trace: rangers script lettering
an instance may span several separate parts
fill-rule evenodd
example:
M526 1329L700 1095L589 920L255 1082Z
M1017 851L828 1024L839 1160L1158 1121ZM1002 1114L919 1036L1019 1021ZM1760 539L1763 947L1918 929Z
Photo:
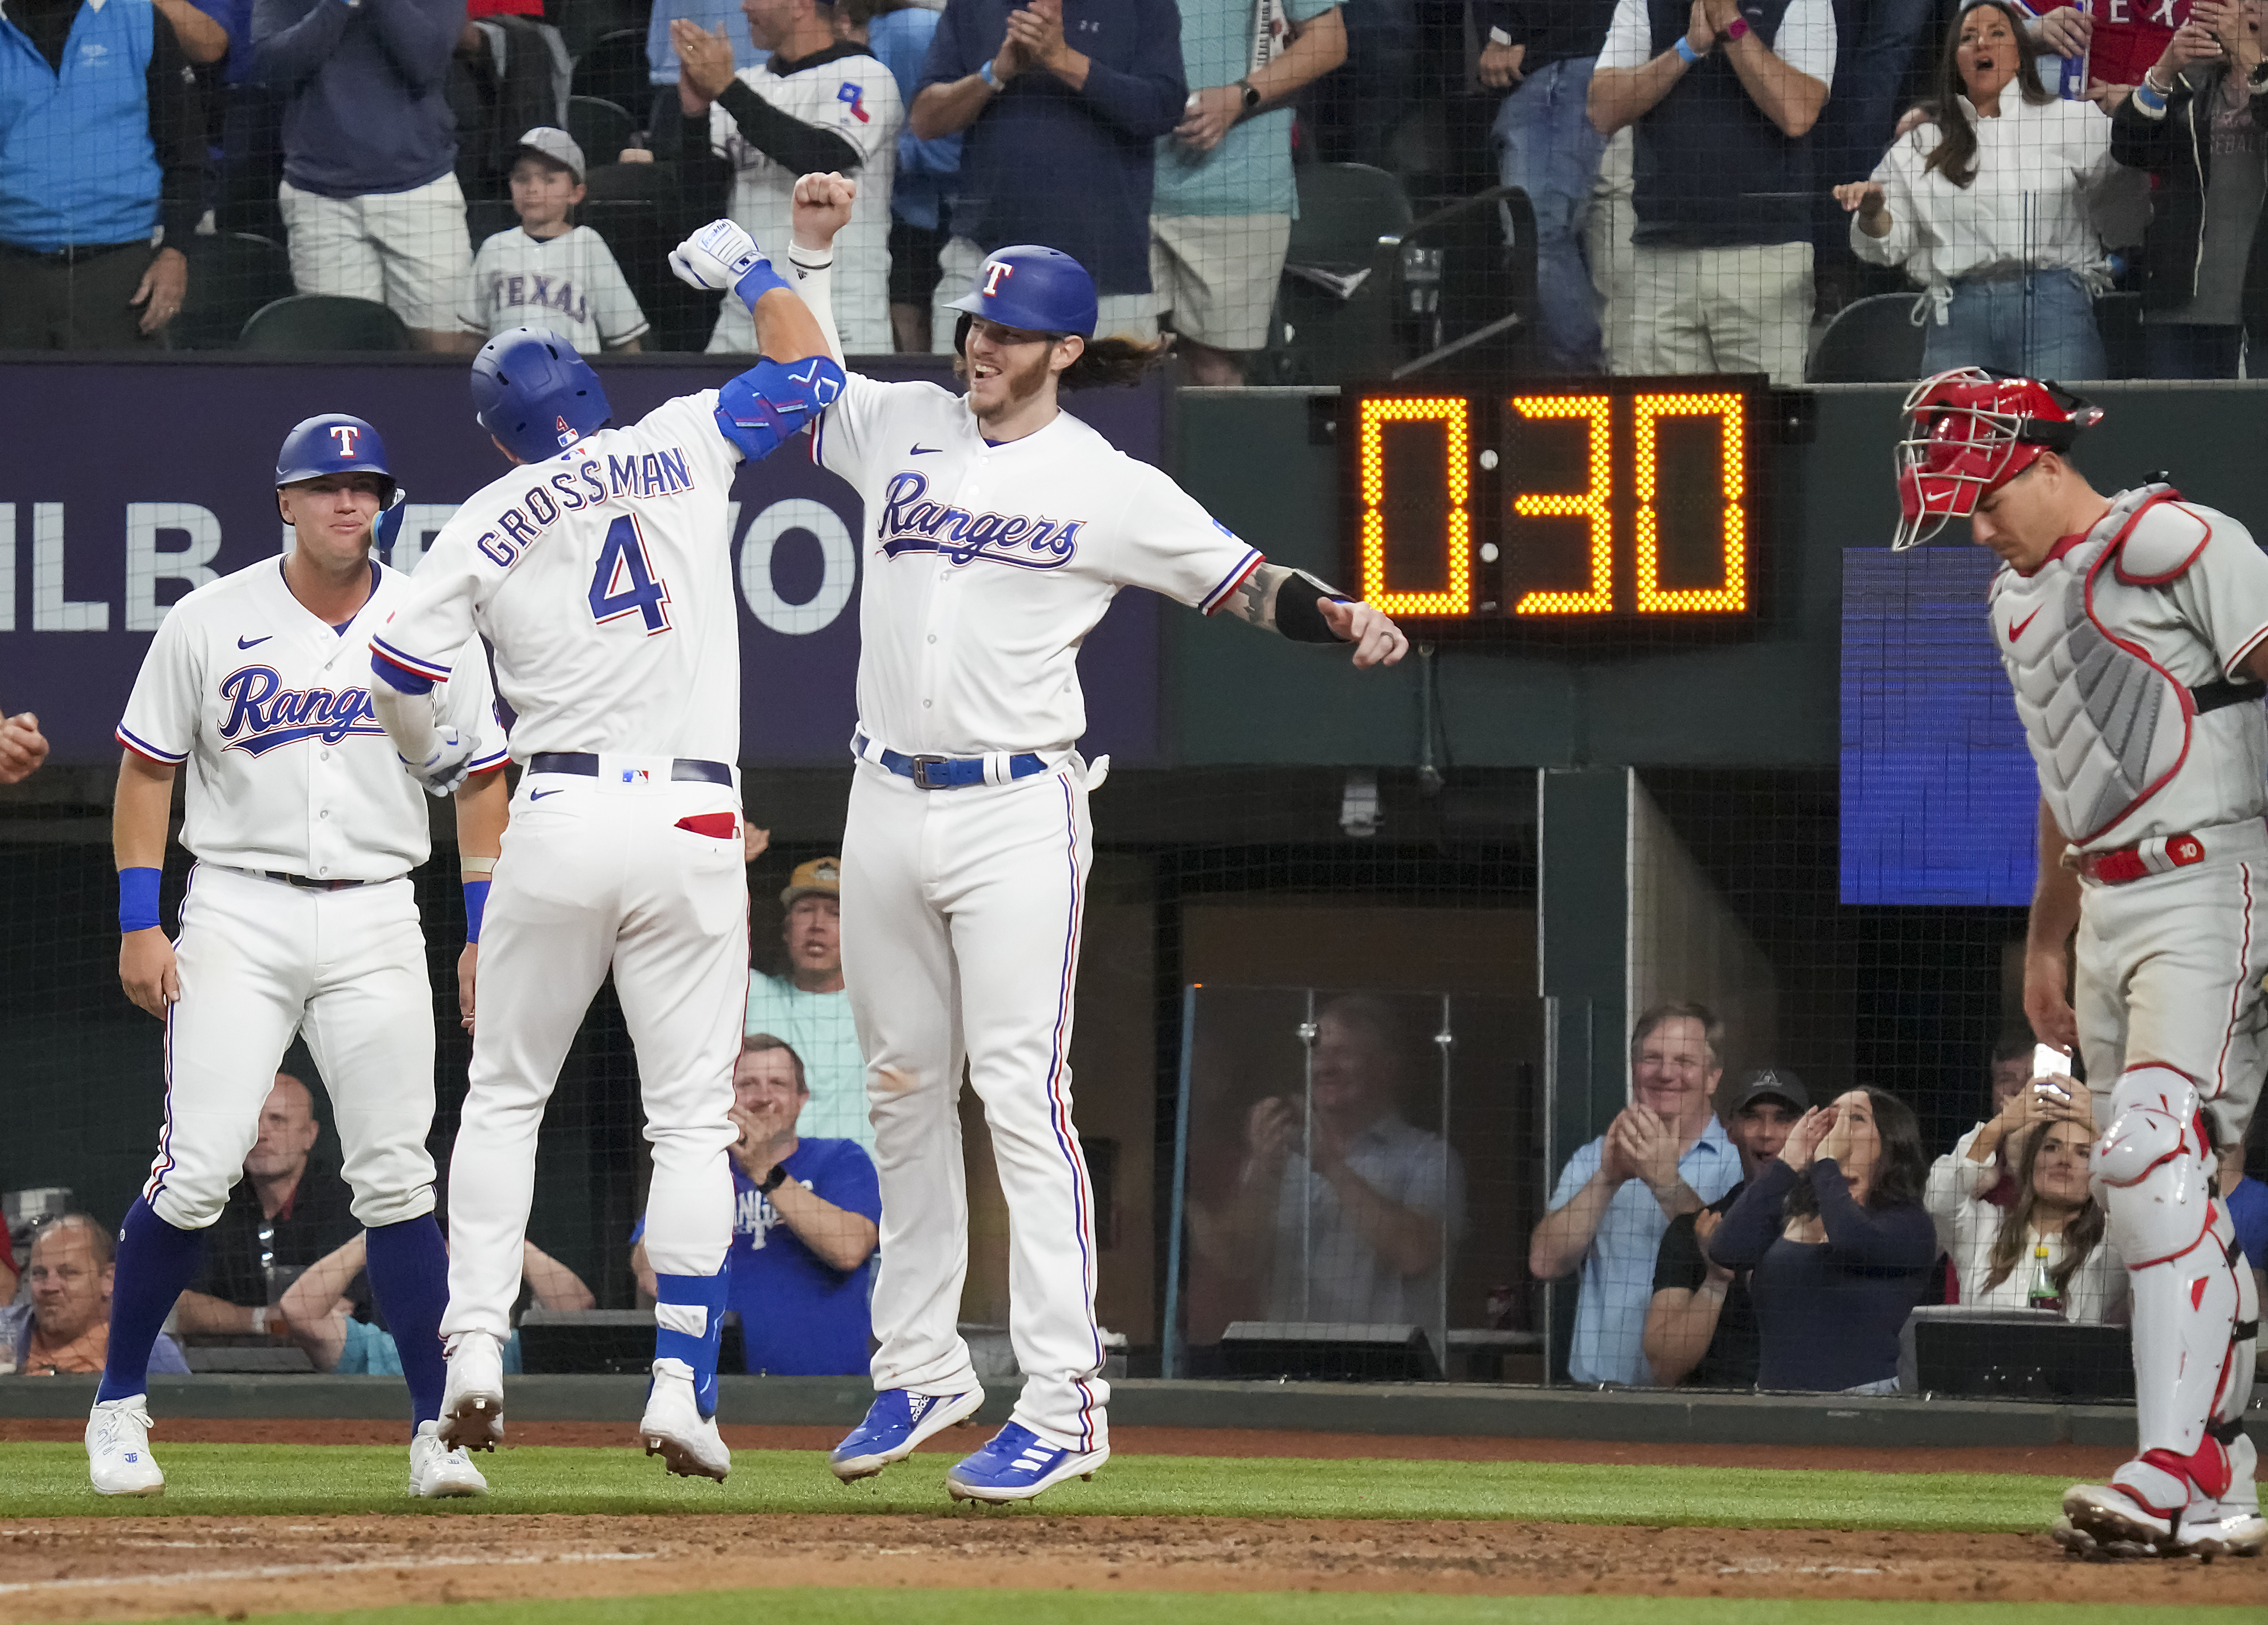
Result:
M1085 519L1062 523L1045 518L983 513L922 499L929 488L927 478L917 472L902 471L891 477L876 533L885 556L893 558L909 553L935 552L957 567L981 558L1027 569L1052 570L1071 563Z
M278 747L316 738L333 745L351 735L381 735L366 687L335 691L326 688L285 689L274 668L261 664L236 669L220 680L219 693L230 705L229 715L217 730L228 749L258 756Z

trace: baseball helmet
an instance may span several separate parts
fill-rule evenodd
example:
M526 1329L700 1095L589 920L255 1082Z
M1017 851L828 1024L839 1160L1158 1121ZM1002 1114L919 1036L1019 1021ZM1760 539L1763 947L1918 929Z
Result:
M598 375L567 342L543 329L521 327L498 333L482 346L473 365L470 385L477 421L515 456L526 463L547 461L611 421L611 411Z
M2067 452L2080 432L2102 419L2102 409L2054 383L1969 366L1945 371L1915 385L1903 406L1908 433L1896 445L1896 469L1902 514L1892 548L1902 551L1933 538L1951 519L1969 517L1983 497L2021 475L2045 451Z
M968 292L948 307L1013 329L1092 338L1098 317L1098 302L1094 283L1085 268L1071 255L1036 244L1004 247L987 256Z
M358 417L339 412L307 417L291 430L277 454L276 478L276 487L341 472L369 472L381 476L385 483L384 499L390 503L396 488L383 439L373 425Z

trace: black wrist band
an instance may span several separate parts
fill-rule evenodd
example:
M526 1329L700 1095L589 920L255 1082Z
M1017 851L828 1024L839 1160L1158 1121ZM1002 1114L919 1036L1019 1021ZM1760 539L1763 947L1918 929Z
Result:
M776 1165L762 1182L758 1183L755 1188L762 1194L769 1195L777 1189L787 1178L787 1171L783 1163Z

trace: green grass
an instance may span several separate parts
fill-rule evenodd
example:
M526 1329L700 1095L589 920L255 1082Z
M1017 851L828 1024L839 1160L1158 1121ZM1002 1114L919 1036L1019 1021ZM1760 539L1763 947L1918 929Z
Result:
M1053 1514L1286 1518L1506 1518L1617 1524L2026 1532L2042 1528L2054 1517L2065 1479L2009 1474L1882 1474L1834 1471L1506 1463L1130 1457L1116 1457L1091 1484L1074 1481L1049 1491L1040 1508ZM169 1483L162 1500L104 1499L91 1490L80 1444L27 1444L0 1446L0 1519L72 1515L566 1512L943 1512L951 1506L941 1484L948 1457L927 1454L854 1487L836 1484L817 1452L740 1451L725 1485L666 1477L659 1464L631 1451L527 1447L478 1458L493 1492L482 1500L415 1503L405 1497L406 1449L163 1444L158 1445Z
M1480 1598L1372 1593L1019 1592L1011 1601L994 1591L924 1591L916 1600L902 1589L703 1592L630 1599L464 1603L320 1614L257 1615L260 1625L434 1625L445 1616L449 1625L748 1625L760 1621L793 1621L793 1625L1035 1625L1063 1621L1085 1625L2253 1625L2257 1611L2235 1607L2088 1607L2066 1603L2009 1604L1598 1597Z

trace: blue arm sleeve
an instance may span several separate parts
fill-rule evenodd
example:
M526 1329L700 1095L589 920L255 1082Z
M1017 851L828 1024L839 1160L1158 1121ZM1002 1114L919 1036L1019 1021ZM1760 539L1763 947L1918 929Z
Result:
M1749 1185L1724 1216L1706 1245L1709 1256L1722 1267L1753 1268L1781 1231L1782 1206L1797 1177L1777 1159Z
M816 419L840 393L845 378L842 369L830 357L813 356L785 364L767 358L721 387L714 415L720 432L751 462L762 459Z

